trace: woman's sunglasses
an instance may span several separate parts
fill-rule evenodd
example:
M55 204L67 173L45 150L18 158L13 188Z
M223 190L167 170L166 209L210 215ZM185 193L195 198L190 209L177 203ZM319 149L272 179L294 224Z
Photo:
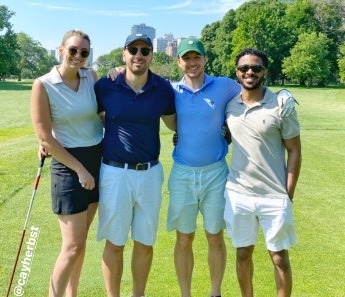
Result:
M245 64L243 65L237 66L237 70L238 70L243 73L246 73L250 68L254 73L258 73L266 69L264 66L260 65L249 65Z
M68 49L67 47L69 55L74 56L76 55L79 50L77 48L73 47L69 47ZM88 50L82 49L81 51L80 49L80 54L83 58L87 58L89 56L89 52Z
M132 55L136 55L139 50L140 50L140 51L143 56L148 56L152 50L151 48L144 47L140 48L134 47L127 47L128 52Z

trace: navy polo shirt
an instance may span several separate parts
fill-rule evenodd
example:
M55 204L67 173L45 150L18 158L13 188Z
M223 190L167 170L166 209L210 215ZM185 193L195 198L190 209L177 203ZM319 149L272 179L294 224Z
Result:
M98 80L95 86L95 90L99 112L105 111L105 123L104 144L103 156L111 160L126 163L134 163L147 162L158 159L160 152L160 139L159 135L160 127L160 117L163 115L170 115L175 113L175 98L174 91L169 81L153 73L149 69L148 81L137 95L126 82L123 73L119 74L115 81L104 77Z

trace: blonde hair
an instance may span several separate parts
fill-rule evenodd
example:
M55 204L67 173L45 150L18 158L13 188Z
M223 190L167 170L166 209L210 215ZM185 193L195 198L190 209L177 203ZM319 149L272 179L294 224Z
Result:
M89 34L87 34L80 30L73 29L65 33L64 37L63 37L61 45L64 45L69 38L73 36L77 36L82 38L88 41L88 42L91 47L91 41L88 35Z

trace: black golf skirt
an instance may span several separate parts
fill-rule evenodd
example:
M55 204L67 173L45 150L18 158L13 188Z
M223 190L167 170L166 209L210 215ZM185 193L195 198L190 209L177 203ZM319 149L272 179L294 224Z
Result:
M97 145L89 147L67 148L65 149L76 158L88 170L95 180L95 188L92 190L87 190L82 187L79 181L79 178L75 171L72 170L54 158L51 161L51 185L52 209L55 214L63 215L80 213L88 209L89 204L94 203L99 201L99 193L98 189L99 181L99 175L102 153L102 145L101 143Z

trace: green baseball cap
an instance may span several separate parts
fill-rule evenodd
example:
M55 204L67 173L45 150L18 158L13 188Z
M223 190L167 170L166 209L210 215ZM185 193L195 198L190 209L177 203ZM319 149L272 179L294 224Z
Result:
M184 38L186 39L182 39L178 46L177 51L178 56L181 57L187 53L187 52L194 51L198 53L203 56L205 56L205 51L203 43L198 39L196 38Z

